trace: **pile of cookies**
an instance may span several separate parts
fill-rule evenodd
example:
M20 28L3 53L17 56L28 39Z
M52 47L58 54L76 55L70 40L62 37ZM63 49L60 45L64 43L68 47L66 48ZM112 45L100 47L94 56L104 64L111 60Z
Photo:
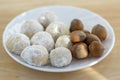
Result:
M51 65L57 67L61 67L69 65L71 62L73 57L77 59L83 59L88 57L88 55L90 55L94 57L100 57L104 51L104 47L101 41L105 40L107 36L107 32L105 28L101 25L97 24L99 25L94 26L91 33L89 31L85 30L83 24L79 19L74 19L71 23L70 28L69 30L65 23L62 22L57 20L57 16L52 12L44 12L42 13L41 13L37 20L32 20L34 19L23 21L25 22L21 25L20 32L21 33L17 33L13 34L7 39L6 44L7 47L10 52L19 56L27 63L34 66L41 66L46 65L50 62Z

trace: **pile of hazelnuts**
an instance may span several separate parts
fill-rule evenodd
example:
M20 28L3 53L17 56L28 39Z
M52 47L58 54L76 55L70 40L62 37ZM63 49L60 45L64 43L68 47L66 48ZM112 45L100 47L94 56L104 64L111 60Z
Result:
M103 43L101 42L107 38L107 32L104 26L103 26L99 24L98 24L94 26L93 27L91 32L87 30L84 29L84 26L82 22L80 21L82 20L77 19L73 19L70 26L70 30L71 34L70 32L70 37L72 44L70 47L71 53L72 51L72 56L77 59L84 59L90 57L98 57L102 56L102 53L103 55L105 49Z

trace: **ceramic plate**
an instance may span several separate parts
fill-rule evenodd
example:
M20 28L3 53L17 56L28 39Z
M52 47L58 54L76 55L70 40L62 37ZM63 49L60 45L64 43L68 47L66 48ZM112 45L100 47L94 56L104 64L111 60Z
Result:
M3 45L7 53L12 59L21 64L29 68L41 71L52 72L66 72L78 70L89 67L93 65L94 65L102 60L109 54L112 49L114 45L115 40L114 33L114 32L111 25L102 17L99 15L88 10L82 8L78 8L69 6L48 6L46 7L42 7L30 10L23 13L14 18L6 27L3 34ZM101 24L101 25L105 26L105 27L107 30L108 35L106 40L104 42L103 40L104 47L105 45L105 50L102 56L98 58L90 58L82 60L73 60L70 65L66 66L67 67L58 68L54 67L49 64L45 66L38 67L32 66L23 61L20 57L8 51L7 47L6 49L6 44L5 44L7 39L10 35L15 33L19 33L20 28L20 24L25 20L32 19L37 19L40 13L46 11L51 11L55 13L58 17L59 21L62 21L67 24L68 28L72 19L73 20L74 18L78 18L79 19L83 22L84 26L85 29L91 31L92 27L97 24Z

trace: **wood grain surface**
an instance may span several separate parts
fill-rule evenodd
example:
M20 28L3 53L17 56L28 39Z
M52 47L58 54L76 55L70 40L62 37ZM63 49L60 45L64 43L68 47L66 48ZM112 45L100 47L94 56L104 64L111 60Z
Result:
M0 80L120 80L120 0L0 0ZM99 63L91 67L81 70L72 72L62 73L51 73L38 71L27 68L23 66L16 62L7 55L2 45L2 34L6 26L14 17L23 12L37 7L45 6L49 6L50 5L71 5L73 6L85 8L90 10L99 14L109 21L109 22L113 27L115 34L116 38L115 43L115 45L113 49L107 57Z

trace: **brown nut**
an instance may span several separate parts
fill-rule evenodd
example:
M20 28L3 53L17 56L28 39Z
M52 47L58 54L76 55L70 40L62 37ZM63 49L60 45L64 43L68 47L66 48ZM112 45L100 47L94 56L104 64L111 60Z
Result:
M73 43L84 41L86 37L86 34L82 31L74 31L70 34L70 38Z
M103 54L104 50L104 47L102 43L97 41L93 41L89 46L89 50L91 55L94 57L99 57Z
M90 34L88 35L87 36L85 42L86 44L90 45L93 41L97 41L101 42L99 38L95 35L94 34Z
M87 30L81 30L87 35L89 35L91 33Z
M77 30L83 30L83 23L78 19L73 19L70 26L70 32Z
M88 49L86 44L84 43L80 43L73 45L73 47L71 49L71 50L73 57L77 58L78 59L83 59L87 57L88 55Z
M99 24L98 24L94 26L92 30L92 34L94 34L99 37L100 40L102 41L106 39L107 37L107 32L104 26L103 26Z

